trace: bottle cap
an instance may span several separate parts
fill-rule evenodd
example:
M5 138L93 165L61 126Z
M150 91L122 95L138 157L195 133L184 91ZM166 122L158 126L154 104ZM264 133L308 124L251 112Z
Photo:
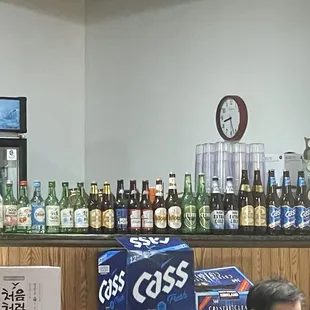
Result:
M27 181L23 180L24 181L20 181L20 186L27 186Z
M7 180L6 183L8 185L12 185L13 183L13 181L11 180Z

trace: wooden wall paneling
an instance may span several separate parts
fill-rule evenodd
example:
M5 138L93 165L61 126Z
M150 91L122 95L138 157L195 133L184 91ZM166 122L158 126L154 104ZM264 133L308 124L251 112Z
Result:
M8 265L11 266L20 266L20 248L18 247L9 247L8 250Z
M89 266L87 266L87 251L89 251L89 249L85 248L76 248L75 270L75 275L76 279L75 283L76 287L76 306L77 304L79 310L88 310L87 305L87 278Z
M42 248L40 247L32 247L31 250L31 260L30 262L32 266L42 266L43 262L42 252Z
M30 247L21 247L19 248L20 262L20 266L29 266L31 265L32 253L32 248Z

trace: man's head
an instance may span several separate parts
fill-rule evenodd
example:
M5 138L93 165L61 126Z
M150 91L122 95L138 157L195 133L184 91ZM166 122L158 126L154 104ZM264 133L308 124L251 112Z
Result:
M285 280L266 280L258 283L251 287L247 299L247 309L250 310L301 310L303 301L303 295L299 289L291 283Z

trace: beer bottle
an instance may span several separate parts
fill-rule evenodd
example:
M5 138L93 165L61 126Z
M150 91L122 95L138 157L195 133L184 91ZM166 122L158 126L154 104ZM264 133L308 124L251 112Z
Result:
M59 203L60 207L60 232L63 233L73 233L74 229L74 211L73 207L69 198L69 183L67 182L63 182L62 185L62 197Z
M239 220L239 231L242 233L246 234L250 234L254 232L254 216L253 199L250 186L249 183L248 175L248 171L246 170L242 170L241 182L239 191L238 196Z
M168 233L177 234L181 232L182 218L182 211L180 207L180 202L178 197L176 181L176 174L171 172L169 175L169 184L168 195L165 202L166 208L168 215L168 226L167 231Z
M119 234L126 234L128 231L128 212L127 205L125 200L124 181L122 180L118 180L117 183L117 194L115 204L116 224L116 232Z
M184 191L183 196L181 200L181 206L183 217L182 229L182 233L187 234L192 234L196 232L197 221L196 220L197 213L196 209L195 200L192 190L191 176L190 172L185 174L184 185Z
M142 225L141 233L144 234L149 234L153 232L153 211L151 202L149 196L149 181L143 179L142 184L142 192L140 204L141 212L141 227Z
M268 173L267 197L268 219L268 228L267 230L269 234L279 234L281 231L281 211L280 202L279 198L277 194L277 187L274 170L269 170Z
M102 188L98 188L98 200L100 205L103 199L103 189Z
M239 228L239 213L236 198L234 193L233 182L233 178L231 177L227 177L226 180L226 184L224 196L223 201L225 216L225 221L224 219L225 224L224 226L226 235L227 234L236 234Z
M102 232L101 225L101 211L99 203L98 188L97 183L92 181L91 185L90 194L88 200L88 206L90 219L89 224L89 233L92 234L99 234Z
M102 228L102 233L105 234L113 234L115 231L115 218L113 205L112 200L111 188L109 183L105 182L103 186L103 199L100 208L102 212L102 218L101 222Z
M290 178L289 171L285 170L283 172L283 176L282 193L280 201L281 203L281 213L282 217L281 222L282 229L284 234L290 234L294 233L295 229L295 224L296 218L295 220L296 213L294 197L293 197L291 189L291 182Z
M60 211L59 202L56 195L55 184L54 180L47 183L49 188L48 196L45 201L46 211L46 233L59 233L60 219Z
M141 211L138 199L138 194L136 186L136 180L130 180L130 192L128 208L129 216L129 225L128 229L130 234L139 234L141 231Z
M295 204L296 208L296 228L299 234L304 234L308 232L310 228L309 226L310 222L310 211L308 203L306 196L306 187L304 174L303 170L298 172L297 187Z
M254 218L254 230L256 234L265 234L267 231L267 219L266 204L266 200L261 180L260 172L257 168L254 172L254 179L252 191L253 195Z
M13 182L9 180L6 183L6 192L3 199L4 215L4 232L10 232L15 233L17 229L17 202L14 196L13 189Z
M224 232L224 212L221 193L220 192L219 181L218 177L213 177L212 180L211 191L210 212L211 210L210 219L211 232L214 234L223 234Z
M31 208L28 197L27 188L27 181L20 181L20 186L18 203L17 208L17 232L20 233L30 233L31 231Z
M197 233L202 234L209 234L210 232L210 199L206 192L205 180L205 176L203 172L198 175L198 186L197 191L196 206L198 215L197 224Z
M162 234L166 233L167 225L167 211L165 205L163 189L163 184L162 180L158 178L156 180L155 195L155 199L153 204L154 216L154 233L157 234Z
M89 221L89 210L84 197L84 183L80 182L78 183L77 184L78 190L76 194L76 197L74 207L74 232L80 234L86 234L88 233Z

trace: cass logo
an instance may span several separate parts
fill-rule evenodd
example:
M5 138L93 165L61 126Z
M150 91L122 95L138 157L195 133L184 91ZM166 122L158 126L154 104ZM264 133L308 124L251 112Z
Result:
M279 210L275 210L271 212L271 217L274 217L275 218L280 216L281 215L281 211Z
M310 214L310 210L305 210L307 211L302 211L300 215L301 218L307 218L305 219L309 218Z
M116 296L118 292L122 292L123 288L124 290L125 283L124 279L125 273L122 269L119 274L114 275L113 279L103 280L99 290L99 300L103 305L106 300L109 301L112 296Z
M147 297L154 299L156 299L161 292L169 294L174 287L182 288L185 284L188 278L188 274L183 270L188 267L189 263L185 261L182 261L177 268L170 265L164 273L157 271L153 274L145 272L139 277L135 284L133 288L133 296L137 302L141 303L141 304L145 301ZM146 285L146 289L142 291L141 288L142 284ZM175 278L176 275L179 279L177 281Z
M170 240L170 238L161 238L163 239L156 237L132 237L134 238L130 238L130 242L137 248L141 248L142 246L146 246L162 244L168 244L168 243Z
M295 210L291 210L293 211L289 211L285 212L285 216L286 218L290 218L295 217Z

